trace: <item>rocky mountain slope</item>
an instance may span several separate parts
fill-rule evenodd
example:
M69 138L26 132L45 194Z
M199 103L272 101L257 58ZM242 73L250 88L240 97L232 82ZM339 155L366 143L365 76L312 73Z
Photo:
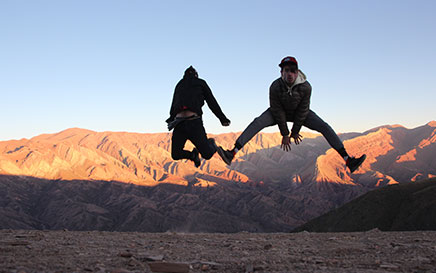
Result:
M76 128L66 130L56 134L39 135L35 138L0 142L0 174L23 175L49 179L72 179L118 181L143 185L155 185L160 183L187 184L192 177L199 177L204 185L213 185L215 178L238 182L261 181L266 183L281 182L319 182L366 185L373 186L433 177L436 173L436 162L431 160L436 153L436 120L421 127L410 129L399 126L385 126L373 129L363 133L353 133L340 135L351 156L366 153L368 157L362 168L352 176L344 166L343 161L334 150L330 148L322 136L306 133L302 144L293 147L292 152L284 152L279 147L281 139L279 133L271 134L261 133L254 137L244 149L237 154L238 158L228 168L216 154L209 162L204 160L198 170L190 161L172 161L170 154L170 133L144 134L120 132L97 132ZM219 135L212 135L222 147L232 148L238 134L230 133ZM188 141L187 149L193 148Z
M215 186L203 187L197 183L186 186L163 183L155 186L142 186L116 182L75 180L69 181L40 179L31 177L0 175L0 228L12 229L93 230L159 232L171 231L186 232L237 232L241 231L262 232L288 231L325 211L325 207L335 207L345 200L351 199L363 192L356 189L337 188L336 191L317 191L305 195L301 189L292 189L284 186L248 183L229 182L224 180L216 182Z
M187 231L214 231L229 232L245 230L254 231L287 231L347 202L372 189L389 184L419 180L436 176L436 163L433 159L436 152L436 121L410 130L400 126L384 126L361 133L348 133L340 136L350 154L355 155L366 153L368 157L361 169L352 174L346 169L341 158L328 145L324 138L315 134L307 133L299 146L292 145L292 152L284 152L278 147L282 137L277 133L271 134L261 133L254 137L238 155L230 167L224 164L217 155L197 168L189 161L172 161L169 150L171 134L143 134L119 132L97 132L81 129L69 129L56 134L41 135L34 138L0 142L0 173L1 199L0 214L3 228L74 229L165 231L180 228ZM220 145L230 149L239 134L232 133L213 136Z
M425 230L436 230L436 178L416 182L412 182L401 184L391 185L371 191L337 209L331 211L295 229L296 232L305 230L315 232L346 232L365 231L377 228L383 231L402 231Z

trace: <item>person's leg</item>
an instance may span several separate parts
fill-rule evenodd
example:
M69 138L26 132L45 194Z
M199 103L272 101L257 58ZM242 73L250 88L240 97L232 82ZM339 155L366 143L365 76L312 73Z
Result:
M276 123L269 109L263 112L260 116L254 119L241 134L236 141L233 150L225 150L221 147L217 147L217 151L224 162L230 165L236 153L258 133L266 127L272 126Z
M186 121L184 121L176 126L174 129L172 137L172 142L171 153L173 160L188 159L192 161L193 161L196 167L200 166L201 162L198 153L199 155L198 150L194 148L192 151L188 151L183 149L188 138L188 136L186 128Z
M312 130L314 130L321 133L333 149L334 148L343 157L347 155L345 151L343 143L335 132L331 127L331 126L321 119L316 113L311 110L310 110L303 125L304 126Z
M198 118L200 119L190 120L192 121L186 121L187 125L186 129L190 132L188 138L198 150L202 157L207 160L213 156L216 151L216 147L214 143L213 139L208 139L203 125L202 119Z
M269 109L269 108L265 111L259 116L252 121L246 128L238 138L235 143L235 147L239 150L247 143L258 133L263 129L270 126L275 125L276 123Z
M184 122L180 124L174 129L172 136L172 142L171 153L172 157L174 160L187 159L192 159L192 152L183 149L188 138L187 137L184 126Z
M336 150L345 161L351 172L353 172L362 164L366 157L366 155L362 155L361 157L357 158L349 156L342 142L337 135L333 129L314 112L310 110L303 125L308 128L317 131L321 133L330 145L330 146Z

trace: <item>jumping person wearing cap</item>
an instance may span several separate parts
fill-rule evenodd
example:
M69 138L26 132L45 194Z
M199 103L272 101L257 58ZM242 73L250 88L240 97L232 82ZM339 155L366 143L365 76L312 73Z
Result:
M202 108L205 100L209 107L218 118L223 126L230 126L230 120L225 116L205 80L198 78L198 72L191 66L185 70L183 78L176 85L170 110L170 117L166 120L169 130L174 129L172 136L172 142L171 155L174 160L187 159L192 160L197 168L201 163L199 153L206 160L211 158L217 149L214 139L208 139L203 125L202 116ZM191 141L195 147L192 151L183 150L187 140Z
M281 148L286 151L291 151L291 138L297 145L303 140L299 130L303 126L321 133L332 147L343 157L351 173L355 171L365 160L366 155L356 158L348 155L342 142L333 129L314 112L310 108L310 98L312 89L303 72L298 69L298 61L293 57L288 56L284 58L279 65L281 69L281 77L277 79L271 84L269 93L270 107L258 117L252 121L235 142L235 147L231 150L224 150L218 146L218 152L222 159L229 165L238 151L255 135L263 129L263 128L277 124L282 136ZM287 124L288 121L294 122L290 133Z

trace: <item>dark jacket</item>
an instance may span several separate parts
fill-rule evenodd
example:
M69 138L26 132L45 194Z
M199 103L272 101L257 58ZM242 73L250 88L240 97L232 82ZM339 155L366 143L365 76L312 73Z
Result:
M299 75L293 86L289 88L281 77L271 84L269 98L270 96L270 110L279 127L282 136L286 136L289 135L289 130L287 125L287 121L293 121L292 134L298 134L310 110L310 98L312 89L310 83L306 80L306 76L299 70Z
M165 122L170 122L174 120L176 115L180 112L184 110L189 110L196 113L201 116L203 113L201 108L204 104L205 100L211 110L217 117L221 123L229 122L228 118L224 114L221 109L218 103L213 95L211 90L207 84L203 79L198 78L191 75L188 75L178 82L175 88L171 107L170 112L170 116Z

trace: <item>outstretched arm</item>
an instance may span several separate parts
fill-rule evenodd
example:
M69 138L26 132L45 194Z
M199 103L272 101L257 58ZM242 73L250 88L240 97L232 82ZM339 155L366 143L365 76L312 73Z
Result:
M204 94L206 102L211 110L220 121L223 126L229 126L230 124L230 120L225 116L220 107L217 101L213 95L211 90L207 84L205 81L203 86L204 90Z

